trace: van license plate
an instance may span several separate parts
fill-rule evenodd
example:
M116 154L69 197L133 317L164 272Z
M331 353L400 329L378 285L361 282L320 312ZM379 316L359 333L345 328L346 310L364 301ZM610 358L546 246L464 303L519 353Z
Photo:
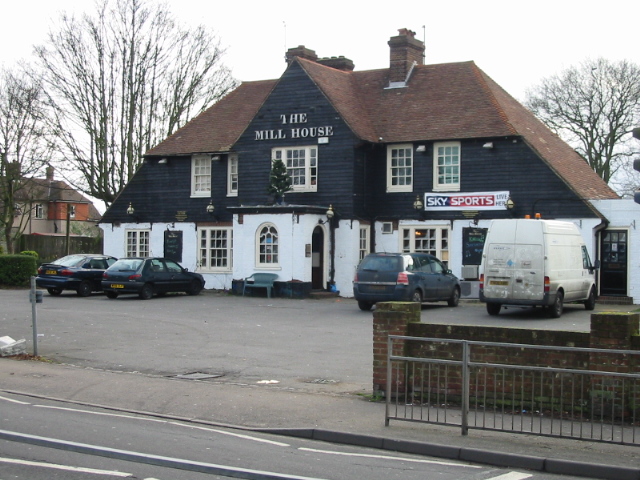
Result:
M506 281L491 280L490 283L490 285L504 286L508 286L510 282Z
M110 287L113 288L120 289L124 288L124 285L120 284L111 284Z

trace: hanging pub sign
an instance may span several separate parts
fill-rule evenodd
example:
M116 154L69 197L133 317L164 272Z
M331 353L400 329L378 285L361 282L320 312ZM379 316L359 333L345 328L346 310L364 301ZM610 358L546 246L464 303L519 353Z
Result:
M507 210L506 204L509 197L509 191L501 191L499 192L481 192L459 193L425 193L424 209L434 211L473 210Z

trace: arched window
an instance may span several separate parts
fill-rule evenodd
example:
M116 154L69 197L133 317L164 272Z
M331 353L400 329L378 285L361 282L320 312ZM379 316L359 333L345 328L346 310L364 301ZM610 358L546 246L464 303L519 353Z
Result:
M258 266L273 267L279 265L279 257L278 234L276 227L272 224L265 224L258 228L258 236L257 241L258 249L256 262Z

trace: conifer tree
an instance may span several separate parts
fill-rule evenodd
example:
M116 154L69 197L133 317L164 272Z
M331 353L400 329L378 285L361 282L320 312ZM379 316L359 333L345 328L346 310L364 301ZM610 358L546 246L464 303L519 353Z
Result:
M273 194L276 200L277 201L281 200L285 193L292 190L292 182L285 165L281 159L275 159L272 163L269 179L269 185L266 191L270 194Z

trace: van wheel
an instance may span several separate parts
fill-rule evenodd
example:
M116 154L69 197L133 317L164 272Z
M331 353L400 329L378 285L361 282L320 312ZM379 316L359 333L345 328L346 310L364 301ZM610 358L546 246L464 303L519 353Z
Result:
M552 305L548 307L548 316L551 318L560 318L563 312L563 292L559 291L558 290L555 301Z
M373 305L371 302L363 301L358 301L358 305L361 310L364 311L370 311Z
M596 289L592 288L589 295L588 299L584 302L585 308L585 309L590 311L595 309L596 299L595 290Z
M495 303L487 303L486 305L486 309L488 314L494 316L499 315L499 314L501 310L501 304Z
M447 300L448 306L453 307L454 307L458 306L460 298L460 291L456 286L450 298Z
M421 304L423 299L422 294L420 290L416 289L413 293L411 299L412 302L420 303Z

